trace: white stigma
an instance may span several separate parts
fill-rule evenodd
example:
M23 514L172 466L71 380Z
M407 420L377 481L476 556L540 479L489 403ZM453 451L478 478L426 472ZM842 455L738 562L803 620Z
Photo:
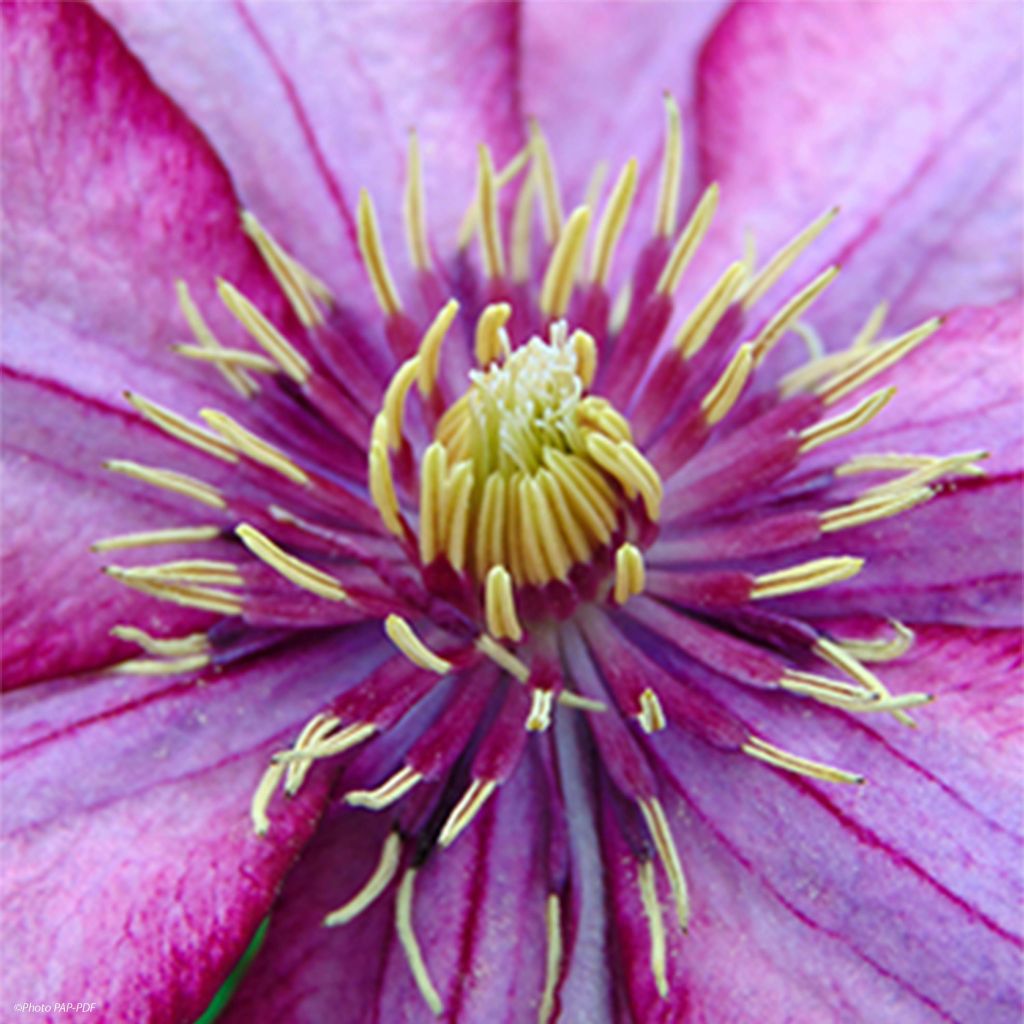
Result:
M531 472L538 467L544 448L551 447L567 450L577 446L580 431L575 414L584 390L579 372L577 348L570 341L565 320L551 325L548 342L536 336L508 356L501 365L485 371L471 371L470 376L474 386L472 408L481 433L496 443L495 454L500 469L518 468Z

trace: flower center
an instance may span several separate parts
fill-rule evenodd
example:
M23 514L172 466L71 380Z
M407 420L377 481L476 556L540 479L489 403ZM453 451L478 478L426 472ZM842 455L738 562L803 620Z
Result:
M511 617L514 590L529 615L567 614L580 599L593 598L611 566L611 550L649 540L660 510L661 484L655 471L633 445L630 427L606 399L586 393L595 365L593 339L584 331L569 332L561 320L551 327L548 341L536 336L513 352L500 321L508 306L488 306L477 325L486 368L469 372L469 389L441 415L421 463L419 553L425 568L442 561L484 588L484 602L498 636L512 636L519 632Z

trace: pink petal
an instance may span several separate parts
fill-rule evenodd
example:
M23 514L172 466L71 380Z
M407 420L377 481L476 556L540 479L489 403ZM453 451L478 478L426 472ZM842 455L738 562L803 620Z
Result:
M823 447L822 454L835 462L861 451L899 451L929 454L948 454L977 450L987 451L991 457L981 465L993 475L1022 469L1024 426L1019 411L1024 397L1024 380L1019 372L1020 345L1024 323L1019 299L988 308L965 308L952 311L939 332L873 382L872 387L897 386L897 396L872 422L843 441Z
M55 384L8 374L3 379L4 473L4 687L9 688L31 681L91 669L138 654L137 649L108 635L112 626L129 622L159 636L181 635L209 624L210 615L145 597L100 573L107 561L128 564L138 560L135 551L90 555L89 543L110 535L189 524L219 524L216 511L128 481L101 468L106 459L125 456L175 468L188 468L188 452L160 436L134 416L96 400L74 396ZM161 547L144 553L152 561L179 556L181 550Z
M926 628L908 657L883 669L895 693L917 688L937 692L939 701L915 713L921 727L915 732L875 717L853 720L788 699L768 700L719 685L715 688L762 736L791 750L865 773L870 781L864 788L813 783L734 756L726 757L671 731L657 740L662 766L677 796L669 804L694 893L694 914L682 987L692 1021L747 1020L753 1006L760 1020L928 1021L1014 1022L1020 1011L1021 788L1019 774L1019 715L1012 705L1020 677L1017 635Z
M787 603L812 615L853 614L865 609L912 620L1011 627L1021 620L1022 521L1020 462L1024 449L1021 418L1022 380L1017 368L1021 333L1021 309L1016 301L991 309L957 310L939 333L876 381L877 386L897 385L898 395L875 421L843 442L822 448L821 457L834 465L859 452L906 452L938 455L986 449L992 457L981 464L989 476L948 486L928 504L903 515L837 534L815 547L816 554L857 554L868 558L867 568L850 582L815 593L812 598ZM866 487L878 482L878 477L864 478Z
M741 252L743 228L753 228L765 255L827 208L840 203L843 214L815 250L815 260L838 259L844 266L843 278L823 301L815 320L840 345L880 298L891 300L897 327L958 304L992 304L1021 291L1022 14L1018 5L973 2L925 4L753 4L737 6L719 27L701 60L698 118L703 176L722 183L721 241L729 253Z
M406 133L413 126L421 133L430 225L442 251L451 252L459 219L473 197L477 142L487 140L504 161L522 144L521 124L516 103L516 12L510 5L481 5L203 4L184 10L177 3L110 3L99 5L151 71L209 137L227 162L244 200L276 234L333 287L346 303L366 312L371 296L356 255L354 213L360 187L373 191L396 275L406 263L401 231L401 199L405 176Z
M784 599L787 611L814 616L861 614L887 615L910 621L958 623L1010 628L1021 621L1022 509L1022 474L1008 474L961 484L920 507L897 517L844 532L813 548L814 556L851 554L867 558L866 567L854 578L805 598ZM799 561L800 552L794 552L793 561Z
M533 825L544 796L537 773L528 757L509 781L497 791L471 826L448 851L436 850L417 876L413 914L415 931L432 980L446 1008L445 1020L505 1024L535 1017L544 978L545 930L544 829ZM332 1019L343 1006L348 1021L378 1020L408 1023L436 1021L416 987L393 925L396 881L373 906L350 924L328 929L322 925L323 916L353 897L371 874L390 825L388 814L346 809L333 812L291 876L273 913L267 943L231 1005L226 1021L253 1022L288 1020L297 1024ZM346 775L346 789L355 781Z
M262 917L284 873L314 826L330 772L315 771L297 799L272 803L270 836L254 837L247 808L271 751L287 745L301 726L333 693L359 678L381 656L378 632L365 630L263 659L259 666L205 674L200 683L118 677L92 681L68 680L36 686L8 699L5 719L4 920L20 941L4 943L4 982L9 1000L62 991L98 1000L105 1019L191 1020L201 1012Z
M650 237L659 180L664 131L661 92L670 91L681 105L684 128L684 188L681 206L684 213L697 185L693 107L698 51L727 5L719 0L684 4L551 3L540 0L523 5L521 86L524 112L535 117L549 138L569 208L583 200L590 176L600 159L610 161L606 192L623 162L632 156L639 160L640 182L630 231L636 242Z
M695 896L685 984L694 1021L741 1019L754 1006L761 1020L1014 1021L1019 1013L1021 805L1018 714L1012 707L1019 673L1019 650L1015 635L935 629L923 631L909 655L883 673L896 693L919 687L939 693L939 701L915 714L922 726L916 732L873 717L855 721L821 711L808 716L800 702L760 700L720 686L716 690L762 735L788 749L865 773L870 780L864 788L815 783L734 757L724 757L671 733L658 745L679 800L674 806L675 825Z
M174 298L173 280L183 277L226 342L240 334L211 294L216 273L231 279L272 316L279 314L283 302L249 242L240 234L236 199L229 178L200 134L152 84L144 70L90 7L74 4L5 6L4 115L4 305L5 363L37 377L55 379L73 390L108 401L126 384L185 411L226 393L217 374L168 354L169 345L186 339L186 328Z

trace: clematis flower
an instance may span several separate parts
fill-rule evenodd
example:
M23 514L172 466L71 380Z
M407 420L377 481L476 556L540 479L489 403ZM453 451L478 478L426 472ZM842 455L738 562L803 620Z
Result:
M1020 1015L1020 760L1015 758L1020 559L1021 9L1007 4L503 5L111 4L4 7L5 443L4 1014L29 1003L43 1019L194 1021L270 914L266 944L224 1018L241 1021L1013 1021Z

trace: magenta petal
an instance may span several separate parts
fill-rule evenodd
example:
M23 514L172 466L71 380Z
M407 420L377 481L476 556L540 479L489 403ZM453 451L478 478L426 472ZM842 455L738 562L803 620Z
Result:
M834 465L862 452L903 452L946 455L959 452L988 451L992 457L980 464L989 476L951 483L926 505L897 517L836 534L814 547L815 554L856 554L868 558L865 570L848 582L787 603L787 608L813 615L854 614L862 610L914 620L1011 627L1021 618L1022 512L1020 469L1022 452L1021 375L1010 370L1019 354L1022 321L1018 301L989 309L964 309L953 312L940 332L878 380L879 386L896 385L898 396L871 424L842 442L822 448L820 458Z
M753 1005L759 1020L972 1021L1006 1024L1019 1020L1021 997L1019 963L1022 836L1019 714L1012 704L1019 685L1019 646L1016 634L926 628L908 657L883 669L894 692L924 688L940 698L916 714L921 726L916 732L877 718L852 719L822 711L809 719L799 702L758 699L734 689L715 689L762 735L788 749L865 773L870 782L863 788L821 784L775 771L736 755L730 759L674 733L657 738L661 764L678 798L670 801L681 852L693 884L695 909L684 983L692 1021L746 1020Z
M473 825L448 851L436 850L416 878L413 922L431 978L446 1008L446 1022L509 1024L534 1018L544 980L545 930L544 830L537 821L537 809L544 797L537 771L529 757L483 808ZM324 824L288 882L272 915L267 943L232 1004L227 1021L255 1022L288 1020L298 1024L334 1019L340 1006L352 1024L377 1020L407 1024L437 1020L418 993L394 928L395 883L368 911L347 925L329 929L322 925L323 916L353 896L372 872L389 827L387 813L337 810Z
M18 942L5 942L3 976L8 998L39 994L40 971L45 969L46 989L99 1000L105 1019L190 1020L198 1015L243 949L285 872L316 821L329 774L314 772L299 797L271 804L271 835L257 839L249 820L249 801L272 750L284 746L330 693L360 677L379 655L378 633L362 630L277 657L266 656L259 668L242 668L192 682L117 677L89 682L79 679L39 685L7 699L5 719L4 792L4 922L8 935L18 934Z
M137 455L155 464L189 469L190 455L133 416L96 400L76 396L53 384L16 375L3 376L4 489L3 626L5 689L40 679L96 668L137 654L139 650L108 635L114 624L132 624L159 636L181 635L209 624L212 616L143 596L100 573L107 560L129 564L139 560L135 551L103 556L89 554L89 544L102 537L181 524L219 524L216 511L143 485L136 485L101 468L106 458ZM181 553L176 548L162 548L159 556L170 558ZM209 555L217 545L207 545Z
M866 557L867 565L856 577L837 586L821 590L810 597L783 599L787 610L816 617L865 613L891 616L910 621L941 622L1009 628L1021 622L1022 510L1022 475L1007 475L963 483L914 510L894 518L851 530L813 548L815 555L850 554Z
M176 276L186 279L225 341L237 339L239 331L211 297L216 273L231 279L274 316L283 304L254 250L239 230L237 202L228 177L200 134L159 91L109 28L88 6L76 4L4 6L4 269L3 280L5 364L107 401L126 385L185 411L226 391L217 373L168 355L170 344L185 340L186 327L177 307L173 286Z
M722 184L722 216L728 253L741 252L743 228L754 228L766 253L832 205L840 204L843 214L815 250L820 260L836 259L844 265L842 280L821 303L820 323L839 345L879 298L891 299L899 327L956 304L989 304L1019 293L1021 287L1022 13L1018 4L968 2L898 4L739 4L721 24L700 60L699 126L703 175Z
M521 145L521 121L515 101L516 11L505 4L200 4L184 9L177 3L101 3L101 7L156 77L211 139L229 166L244 201L348 302L364 309L369 292L355 249L354 213L360 187L373 190L396 274L406 261L400 234L407 131L415 126L421 134L430 225L441 247L450 252L461 215L472 199L478 141L487 140L504 161Z
M1019 299L988 308L962 308L950 313L940 331L875 381L873 386L897 386L897 397L867 426L843 441L825 446L820 453L834 463L860 452L899 451L926 454L947 454L977 450L989 452L990 458L981 464L991 475L1022 470L1024 457L1024 421L1019 413L1024 395L1024 379L1016 370L1024 323Z

